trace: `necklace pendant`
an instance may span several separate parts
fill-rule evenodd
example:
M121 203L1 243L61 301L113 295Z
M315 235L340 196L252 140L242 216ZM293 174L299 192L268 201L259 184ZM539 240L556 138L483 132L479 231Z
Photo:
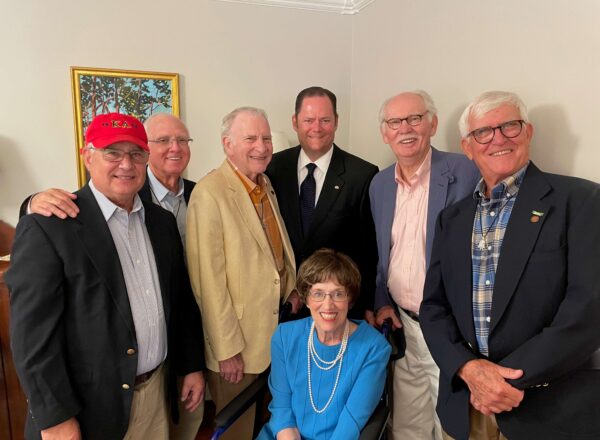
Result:
M484 238L482 238L479 242L477 246L479 250L483 251L484 250L485 250L487 246Z

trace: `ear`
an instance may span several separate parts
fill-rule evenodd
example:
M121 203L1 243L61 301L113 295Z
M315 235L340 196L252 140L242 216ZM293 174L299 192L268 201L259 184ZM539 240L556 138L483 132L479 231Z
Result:
M92 151L84 147L84 149L81 154L82 154L83 161L85 166L89 173L90 166L92 162Z
M292 123L294 131L298 132L297 117L295 114L293 115L292 116Z
M461 147L466 156L471 160L473 160L473 157L470 145L470 140L469 142L468 138L462 138L461 141Z
M533 138L534 129L533 125L530 123L526 123L526 133L528 142L531 142L532 136Z
M222 145L227 156L229 156L232 151L231 140L229 135L226 135L221 138Z
M433 137L435 134L437 130L438 124L438 120L437 115L435 115L432 117L431 124L431 132L430 137Z
M335 115L335 120L334 131L336 131L338 127L338 119L339 121L338 115Z

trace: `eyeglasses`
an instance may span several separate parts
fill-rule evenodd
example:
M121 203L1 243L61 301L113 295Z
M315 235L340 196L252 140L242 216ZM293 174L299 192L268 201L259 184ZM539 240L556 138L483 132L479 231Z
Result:
M148 142L152 143L156 143L164 147L169 146L174 142L179 146L183 148L184 147L189 146L189 144L194 140L191 138L177 137L173 137L169 138L165 137L164 138L160 138L155 140L148 140Z
M384 121L390 129L395 130L399 129L401 126L403 121L406 121L408 125L413 126L417 126L421 124L424 115L428 113L426 110L423 114L418 114L410 115L405 118L392 118Z
M111 162L121 162L127 154L133 163L139 164L143 164L147 163L149 157L149 153L145 151L141 150L135 150L128 152L123 151L115 149L108 148L100 149L91 147L90 150L98 151L102 153L104 160Z
M523 120L511 120L500 125L493 127L488 126L479 128L470 132L467 136L471 136L480 144L487 144L491 143L495 135L497 129L499 129L503 136L510 139L517 137L521 133L523 125L526 122Z
M347 292L343 290L338 290L328 293L318 290L314 291L310 291L309 296L313 301L318 302L323 302L328 295L334 302L344 302L348 300L349 296Z

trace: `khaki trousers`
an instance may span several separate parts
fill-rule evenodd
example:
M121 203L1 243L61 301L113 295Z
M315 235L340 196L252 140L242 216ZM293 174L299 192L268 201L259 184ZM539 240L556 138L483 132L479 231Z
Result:
M165 393L165 386L164 367L162 364L154 373L148 381L142 384L135 386L130 414L130 418L128 428L124 440L169 440L169 421L168 410Z
M420 325L400 309L400 316L403 326L406 343L406 349L404 357L394 362L393 373L393 398L390 437L395 440L442 440L442 432L439 420L435 411L438 393L439 370L430 354L421 330Z
M469 440L509 440L500 431L494 415L490 416L486 416L481 413L470 406L470 429ZM444 434L444 440L452 440L454 439L445 433Z
M170 418L169 423L169 436L170 440L195 440L200 426L203 420L204 410L204 402L202 402L196 410L190 413L185 408L185 404L179 400L178 404L179 408L179 423L175 424ZM178 377L178 396L181 396L181 390L183 381L183 377Z
M208 370L208 376L207 374L209 390L215 404L217 413L229 403L235 397L249 385L257 379L258 375L244 373L242 381L237 384L232 384L224 380L219 373ZM252 405L220 438L223 440L252 440L255 414L255 405Z

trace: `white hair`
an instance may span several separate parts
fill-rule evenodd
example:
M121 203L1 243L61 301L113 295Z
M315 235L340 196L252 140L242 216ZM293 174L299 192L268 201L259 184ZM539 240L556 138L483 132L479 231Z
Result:
M228 136L230 132L232 124L237 116L242 113L248 113L253 115L263 117L268 123L268 119L265 111L259 108L248 106L244 106L235 109L224 116L222 120L221 131L221 137Z
M462 138L466 138L470 132L470 128L468 124L470 117L479 118L485 114L506 104L510 104L514 106L519 110L520 118L526 122L529 122L527 109L524 103L518 95L512 92L498 91L488 91L475 98L467 107L462 114L459 120L459 130Z
M378 114L380 124L383 124L385 121L385 111L387 106L391 101L397 97L402 94L408 93L417 95L421 97L425 105L426 109L430 116L430 121L437 113L437 109L431 96L426 92L422 90L415 90L413 91L405 92L393 95L385 100L381 106Z

